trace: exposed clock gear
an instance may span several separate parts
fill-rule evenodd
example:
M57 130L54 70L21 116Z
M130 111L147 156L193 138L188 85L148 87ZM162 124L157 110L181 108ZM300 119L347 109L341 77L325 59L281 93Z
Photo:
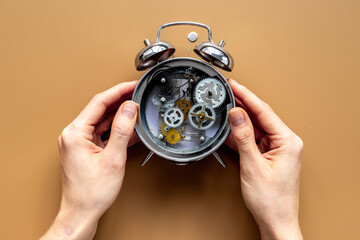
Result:
M193 106L192 105L189 101L185 100L180 100L176 102L175 101L174 107L176 107L182 110L182 111L184 115L184 119L188 119L188 113L189 109Z
M222 105L226 98L226 91L224 85L218 80L214 78L206 78L201 80L196 84L193 95L194 97L194 101L197 103L205 103L209 104L212 108L217 108Z
M166 123L165 122L160 125L160 129L159 129L162 136L166 138L164 140L170 144L175 145L173 144L177 144L180 140L182 140L184 137L180 135L180 134L177 130L166 125ZM163 139L162 137L161 141Z
M192 126L197 129L201 130L205 130L210 128L215 122L216 118L214 109L205 103L199 103L194 105L193 106L189 112L189 120Z
M224 163L215 151L222 145L231 130L228 119L228 111L235 106L235 100L230 86L223 75L216 68L231 72L234 63L230 54L224 49L225 41L221 40L218 44L212 40L212 32L209 26L201 23L191 22L174 22L165 24L159 27L157 39L153 42L145 38L145 47L136 55L135 64L137 70L148 70L140 79L134 91L132 100L139 105L138 119L135 126L136 131L141 140L151 151L143 161L142 166L155 154L178 164L183 165L202 159L210 154L214 154L217 160L225 167ZM175 48L171 43L161 40L161 31L165 28L180 25L189 25L204 28L208 31L208 41L192 45L198 39L195 32L188 34L189 46L185 57L174 57ZM194 51L201 59L189 57L188 54L192 47Z
M178 127L179 126L183 123L184 119L184 113L178 108L171 108L167 110L166 111L164 114L164 121L169 127L174 128Z
M171 128L167 126L166 123L162 123L160 126L159 131L160 129L160 133L164 135L165 137L166 135L166 134L170 129Z
M168 109L173 107L175 102L172 98L171 100L171 96L162 96L157 94L153 94L152 98L152 102L155 107L161 112L165 112Z
M173 128L172 128L166 133L165 138L168 143L173 145L178 143L180 141L181 137L179 132Z
M190 124L195 128L201 130L205 130L211 127L215 122L215 114L216 116L214 109L205 103L197 103L191 108L189 113L190 117L189 116Z

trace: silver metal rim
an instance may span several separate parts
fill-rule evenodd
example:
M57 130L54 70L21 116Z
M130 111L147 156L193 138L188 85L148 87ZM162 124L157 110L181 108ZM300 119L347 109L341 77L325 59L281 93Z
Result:
M197 59L185 57L177 57L179 58L168 59L156 65L146 72L140 80L133 93L133 101L139 104L140 108L140 115L135 126L136 131L139 137L146 146L157 155L166 159L179 163L187 163L199 160L209 155L218 149L223 143L227 137L230 131L230 126L228 122L228 115L226 114L223 125L220 130L218 130L213 140L200 150L195 149L192 151L182 151L182 153L175 151L171 152L167 149L161 146L161 144L156 144L157 138L151 139L149 135L150 133L144 121L146 121L142 115L141 106L142 96L145 90L147 77L155 70L159 68L168 66L171 67L183 67L192 66L206 73L210 76L217 76L223 83L229 94L230 102L227 107L227 111L236 106L235 105L235 100L231 88L223 75L217 70L209 64Z

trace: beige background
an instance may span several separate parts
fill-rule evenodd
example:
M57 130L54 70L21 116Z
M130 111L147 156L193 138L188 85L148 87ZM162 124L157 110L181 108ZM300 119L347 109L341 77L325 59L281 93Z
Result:
M0 0L0 107L1 111L0 138L1 159L0 164L0 239L36 239L46 231L57 212L61 191L57 137L61 131L80 111L94 94L121 82L140 78L143 73L135 70L134 57L143 46L143 39L155 40L157 29L163 23L180 20L189 20L203 22L212 28L214 41L227 40L226 48L235 58L235 67L232 73L223 72L226 77L231 77L248 87L270 104L282 118L305 142L302 170L300 220L305 239L360 239L359 217L360 187L359 123L360 119L359 96L360 82L360 2L355 0L281 1L256 1L252 0L234 1L114 1L70 1L40 0L22 1ZM154 158L144 167L138 166L148 151L139 144L130 149L124 186L116 202L101 219L95 239L197 239L260 239L257 227L241 198L237 156L226 147L221 148L220 154L229 166L224 170L212 156L187 167L175 166L161 158ZM184 56L187 48L186 34L195 29L204 41L207 31L187 27L164 29L163 39L172 42L177 48L176 56Z

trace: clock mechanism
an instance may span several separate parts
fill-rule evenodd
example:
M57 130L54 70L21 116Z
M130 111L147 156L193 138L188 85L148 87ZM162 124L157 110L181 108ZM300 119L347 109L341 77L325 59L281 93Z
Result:
M235 106L233 93L225 78L214 66L230 72L233 67L233 60L230 54L223 49L225 43L222 39L218 45L213 42L211 30L207 25L193 22L175 22L162 25L159 29L156 42L151 44L149 40L145 40L145 48L140 51L135 60L136 70L144 70L149 69L140 80L133 94L133 101L139 104L139 118L135 127L138 135L143 142L151 151L141 165L146 163L154 153L175 163L181 165L187 164L201 159L212 153L223 166L226 165L215 151L225 140L230 130L227 112ZM191 25L206 28L208 32L209 42L201 43L195 46L194 51L205 61L188 57L169 58L175 53L175 48L168 42L160 41L160 35L163 28L177 25ZM189 47L197 40L197 35L194 31L188 35Z

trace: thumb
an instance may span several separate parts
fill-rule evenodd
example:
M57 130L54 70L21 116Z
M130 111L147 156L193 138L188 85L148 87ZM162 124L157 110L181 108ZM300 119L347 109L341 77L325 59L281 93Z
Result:
M250 160L256 158L260 153L257 147L255 140L255 136L253 126L251 121L247 113L241 108L237 107L229 110L229 117L231 129L232 136L235 143L238 149L239 155L240 155L240 159L245 160Z
M108 143L105 149L105 151L110 158L115 160L116 159L120 160L122 159L126 159L126 155L128 143L133 135L136 120L138 105L132 101L126 101L122 103L113 120L110 136Z

